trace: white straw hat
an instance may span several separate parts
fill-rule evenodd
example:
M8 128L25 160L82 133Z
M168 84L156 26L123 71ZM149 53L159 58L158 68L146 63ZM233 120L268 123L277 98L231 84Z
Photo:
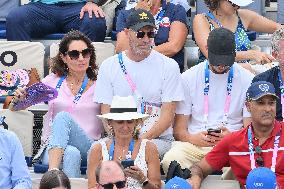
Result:
M105 114L101 115L97 115L100 119L105 120L105 119L110 120L128 120L143 119L143 121L148 118L149 115L140 113L137 113L137 105L135 100L133 96L122 97L118 96L114 96L112 101L110 109L110 113Z
M241 7L243 6L247 6L252 3L253 3L253 0L228 0L231 2Z

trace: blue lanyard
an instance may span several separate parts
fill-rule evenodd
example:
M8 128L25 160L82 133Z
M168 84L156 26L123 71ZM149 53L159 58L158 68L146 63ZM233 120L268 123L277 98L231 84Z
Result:
M256 168L254 156L254 152L252 140L252 131L251 126L252 126L251 124L248 128L248 142L249 150L251 165L251 169L252 169ZM275 171L276 161L278 149L278 147L280 140L280 134L282 130L282 128L280 128L280 129L276 136L275 137L274 141L274 145L272 161L271 169L274 173Z
M133 94L135 95L137 99L140 104L140 111L143 115L145 112L145 108L144 108L145 106L143 98L138 92L137 88L131 77L127 72L126 68L123 62L122 55L122 53L119 53L118 56L118 58L120 66L121 69L124 74L125 78L129 85L131 89Z
M205 65L205 75L204 98L204 117L205 127L206 127L208 123L209 105L209 101L208 97L209 93L209 80L210 76L209 65L208 60ZM228 77L227 84L227 93L224 110L223 121L226 125L227 122L229 110L231 99L232 84L233 80L234 71L233 66L231 66Z
M78 92L75 96L73 102L75 104L77 104L83 93L88 83L88 78L86 74L83 81L83 82ZM66 78L66 75L63 75L59 80L56 86L56 89L58 92L63 82Z
M133 138L130 142L128 150L128 154L126 156L126 160L132 159L131 158L131 156L134 149L134 145L135 143ZM109 160L113 160L114 156L115 145L115 141L113 138L113 140L110 147L109 152Z
M215 21L220 28L223 28L222 24L219 22L211 12L207 12L206 15L214 21Z

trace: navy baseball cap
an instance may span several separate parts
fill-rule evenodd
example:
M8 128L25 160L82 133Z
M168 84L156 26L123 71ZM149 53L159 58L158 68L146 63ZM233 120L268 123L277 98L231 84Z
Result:
M234 33L229 30L225 28L216 28L209 33L209 36L207 41L208 49L208 59L210 64L215 66L220 65L232 66L234 64L235 60L236 53L235 50L235 37Z
M275 173L268 168L264 167L258 167L260 168L256 168L250 171L247 177L246 182L246 189L276 189L277 185L276 177Z
M192 187L185 179L175 176L175 177L169 180L166 184L164 188L165 189L192 189Z
M247 91L246 96L246 100L249 101L253 100L257 100L262 97L267 95L274 96L276 98L278 98L277 94L276 96L274 85L269 82L265 81L259 81L251 84Z
M155 20L152 14L148 11L141 9L136 9L138 10L133 10L127 18L126 23L126 27L132 29L132 30L137 31L145 26L151 26L155 28Z

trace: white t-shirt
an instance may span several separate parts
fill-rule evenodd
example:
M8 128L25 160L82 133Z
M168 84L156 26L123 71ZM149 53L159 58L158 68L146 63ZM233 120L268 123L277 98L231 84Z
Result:
M204 90L205 68L206 60L188 70L182 74L183 84L185 96L185 100L178 103L177 105L176 114L191 115L190 120L188 124L188 131L192 134L207 130L209 128L217 128L221 124L223 120L225 100L227 95L227 81L229 73L221 74L214 74L210 69L209 86L209 95L208 126L205 128L203 113L204 109ZM243 125L243 117L250 117L250 114L247 110L245 106L246 92L251 83L254 75L239 65L235 63L233 66L234 72L231 95L231 101L229 109L228 118L228 122L226 126L230 131L235 131L240 129Z
M122 55L123 63L125 66L128 73L135 84L138 92L143 98L143 100L147 102L160 104L166 102L171 102L184 100L184 96L181 77L178 65L176 61L163 55L156 51L152 50L149 56L140 62L136 62L129 59L123 51ZM124 96L134 95L121 69L118 59L118 55L114 55L103 62L100 67L96 84L94 96L94 102L111 105L113 95ZM169 130L167 133L171 134L173 132Z

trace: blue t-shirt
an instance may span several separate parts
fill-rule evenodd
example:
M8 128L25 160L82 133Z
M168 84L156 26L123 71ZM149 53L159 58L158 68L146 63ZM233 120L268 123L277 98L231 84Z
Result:
M280 87L280 83L278 78L278 74L280 71L279 66L276 66L260 74L255 76L252 82L262 81L266 81L271 83L274 85L276 94L279 98L276 101L276 120L281 121L283 120L282 115L281 95Z
M188 27L187 23L187 19L186 12L183 6L170 3L165 4L164 0L162 7L165 11L165 12L162 18L162 22L161 22L156 36L154 40L156 46L157 46L166 42L168 42L170 27L171 23L175 21L179 21L183 23ZM132 9L128 10L122 10L118 16L116 26L116 31L118 32L123 31L126 26L126 20L128 16L134 9L133 7ZM184 56L183 49L181 49L177 54L172 57L179 65L181 71L183 71L184 67Z

